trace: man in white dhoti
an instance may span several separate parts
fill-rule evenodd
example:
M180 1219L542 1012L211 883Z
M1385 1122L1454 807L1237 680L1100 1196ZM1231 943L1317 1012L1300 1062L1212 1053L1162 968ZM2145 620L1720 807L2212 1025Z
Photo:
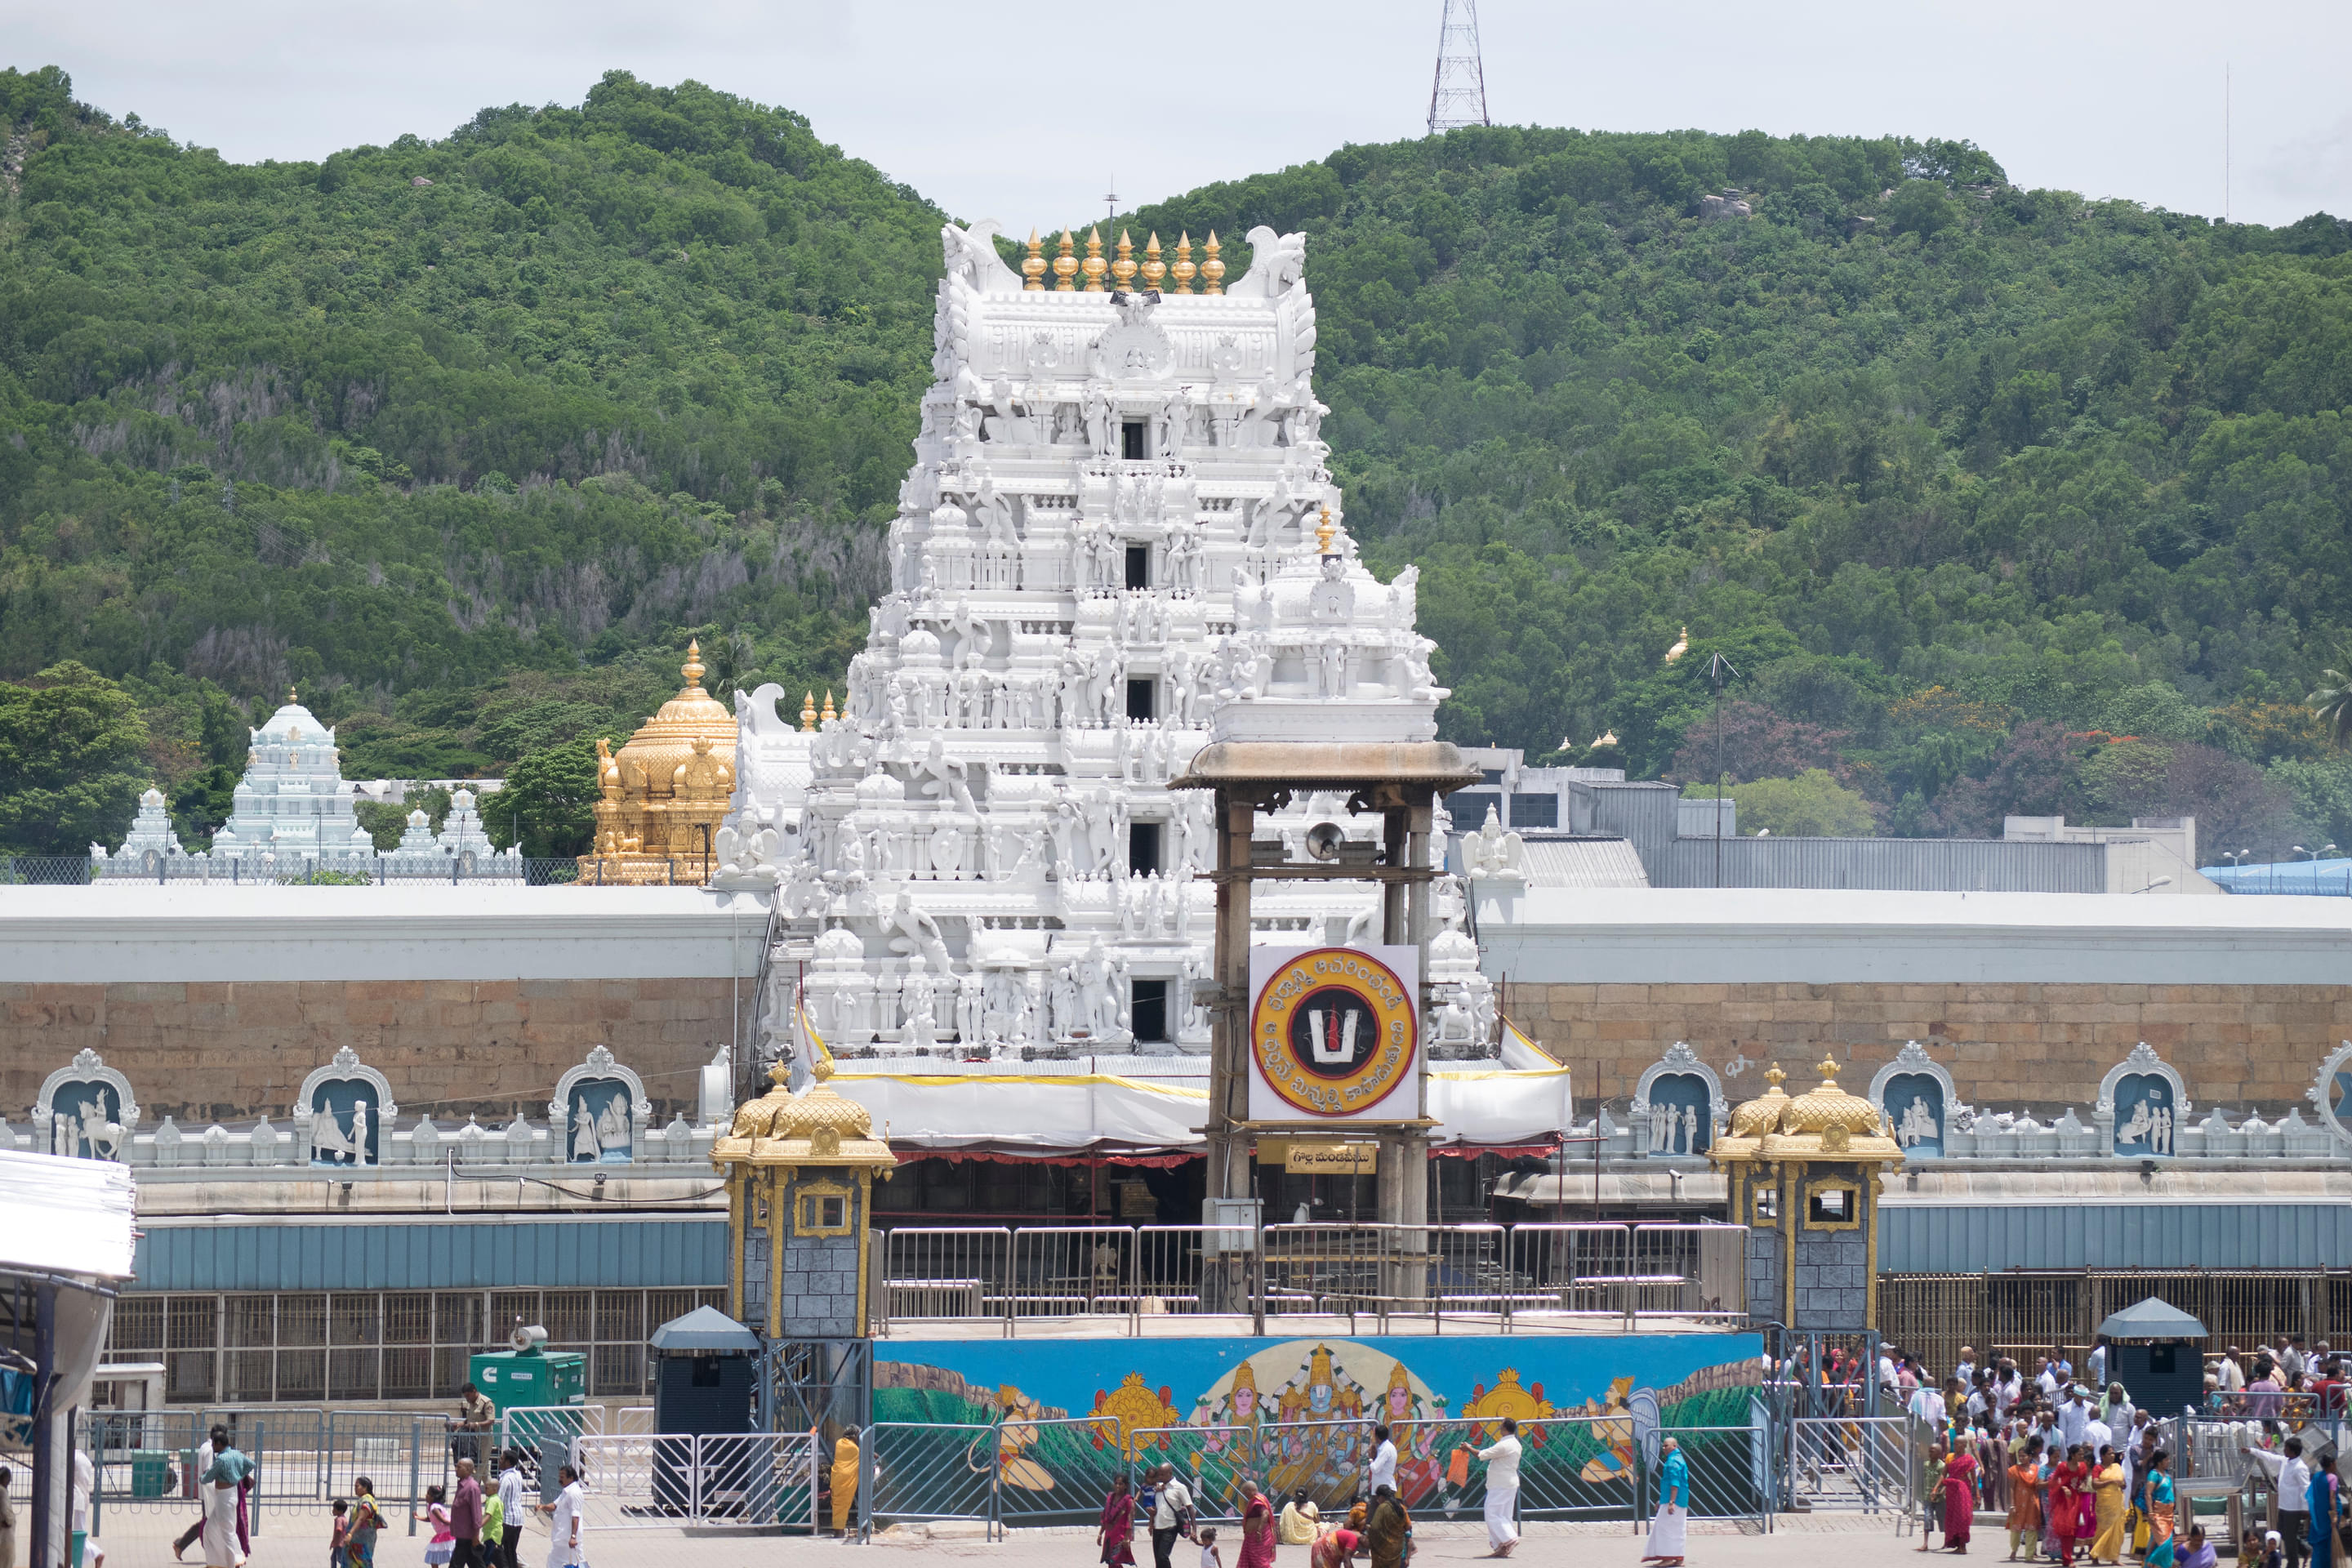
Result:
M568 1463L561 1468L562 1490L553 1503L539 1505L541 1510L551 1513L551 1544L545 1568L576 1568L583 1563L582 1542L582 1510L583 1496L577 1470Z
M239 1543L236 1526L237 1500L240 1487L254 1472L253 1461L236 1448L224 1428L216 1427L212 1436L215 1450L212 1463L198 1487L205 1509L205 1523L201 1537L206 1568L241 1568L247 1558Z
M1484 1517L1487 1531L1492 1559L1509 1557L1520 1535L1515 1516L1521 1448L1515 1418L1505 1416L1500 1423L1502 1436L1495 1445L1477 1450L1477 1458L1487 1465Z
M1651 1521L1649 1543L1642 1561L1666 1568L1680 1568L1684 1562L1690 1497L1687 1467L1675 1438L1665 1437L1661 1446L1658 1503Z

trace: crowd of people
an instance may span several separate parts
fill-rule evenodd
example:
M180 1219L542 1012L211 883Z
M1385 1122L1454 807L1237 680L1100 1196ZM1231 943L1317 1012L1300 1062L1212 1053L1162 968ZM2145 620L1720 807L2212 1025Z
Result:
M1842 1350L1829 1352L1819 1385L1844 1404L1867 1378L1876 1381L1883 1410L1898 1409L1929 1435L1916 1483L1923 1520L1920 1549L1967 1553L1979 1510L2005 1515L2010 1561L2115 1565L2130 1556L2149 1568L2212 1568L2219 1551L2195 1525L2183 1537L2174 1457L2165 1447L2168 1415L2137 1405L2112 1369L2105 1340L2089 1352L2081 1379L2063 1348L2034 1356L2030 1373L2008 1356L1982 1362L1966 1346L1952 1373L1937 1381L1915 1356L1890 1343L1871 1367ZM2248 1463L2268 1473L2276 1496L2280 1528L2237 1543L2241 1563L2279 1568L2340 1568L2352 1563L2352 1536L2333 1448L2308 1456L2293 1426L2343 1414L2347 1369L2324 1341L2308 1352L2293 1335L2248 1357L2231 1345L2206 1375L2207 1400L2183 1415L2244 1423Z
M1342 1519L1328 1521L1307 1491L1298 1489L1277 1509L1256 1478L1243 1472L1233 1477L1233 1492L1240 1500L1237 1550L1229 1561L1215 1529L1197 1522L1197 1500L1173 1466L1162 1463L1146 1472L1139 1492L1123 1473L1115 1478L1098 1520L1099 1561L1108 1568L1136 1568L1135 1534L1139 1525L1149 1533L1152 1568L1175 1568L1179 1542L1197 1547L1200 1568L1275 1568L1279 1545L1304 1546L1306 1568L1342 1568L1362 1557L1375 1568L1402 1568L1413 1555L1413 1521L1395 1487L1398 1453L1387 1425L1373 1428L1373 1448L1363 1486ZM1508 1558L1520 1539L1516 1511L1521 1447L1516 1419L1504 1417L1493 1445L1458 1451L1465 1478L1472 1458L1484 1467L1488 1558ZM1672 1555L1650 1558L1662 1568L1681 1568L1679 1535Z

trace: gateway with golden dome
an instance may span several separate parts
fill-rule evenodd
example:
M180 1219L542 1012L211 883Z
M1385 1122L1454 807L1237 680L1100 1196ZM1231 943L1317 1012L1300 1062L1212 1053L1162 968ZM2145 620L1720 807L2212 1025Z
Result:
M1799 1331L1852 1331L1876 1327L1877 1193L1885 1169L1905 1160L1904 1152L1877 1106L1839 1087L1833 1058L1818 1064L1823 1079L1814 1089L1791 1099L1780 1087L1786 1076L1776 1063L1767 1073L1768 1092L1736 1108L1729 1134L1715 1140L1707 1156L1726 1175L1730 1216L1749 1226L1746 1245L1747 1296L1751 1323L1780 1322Z

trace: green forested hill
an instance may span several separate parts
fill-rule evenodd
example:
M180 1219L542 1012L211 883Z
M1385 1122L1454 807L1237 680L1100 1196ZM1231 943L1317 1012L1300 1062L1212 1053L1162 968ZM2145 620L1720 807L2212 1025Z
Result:
M1136 233L1218 230L1237 276L1252 225L1306 229L1321 324L1320 388L1353 530L1383 570L1421 562L1423 617L1455 691L1444 732L1546 752L1613 730L1637 773L1713 777L1715 753L1676 755L1713 703L1706 656L1730 655L1726 771L1850 792L1881 832L1995 831L2005 809L2113 817L2186 809L2257 849L2311 832L2352 841L2352 781L2298 705L2334 656L2352 578L2352 238L2330 217L2270 231L2015 187L1967 143L1496 129L1372 148L1199 192L1118 220ZM667 680L688 630L747 632L746 675L822 686L859 634L927 367L939 211L816 140L803 119L704 90L607 76L577 109L488 110L448 137L245 168L72 103L61 75L0 73L8 151L0 180L0 675L23 679L66 658L140 684L152 770L176 781L205 765L189 714L220 691L251 701L292 678L353 740L352 771L463 772L614 721ZM1659 662L1685 625L1692 654Z

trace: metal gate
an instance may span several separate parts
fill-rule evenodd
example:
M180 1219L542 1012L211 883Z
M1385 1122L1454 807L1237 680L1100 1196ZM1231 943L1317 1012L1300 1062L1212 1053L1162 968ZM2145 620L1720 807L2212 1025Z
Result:
M1843 1510L1904 1514L1914 1509L1930 1433L1908 1415L1800 1416L1786 1424L1779 1487L1782 1506L1798 1511Z

